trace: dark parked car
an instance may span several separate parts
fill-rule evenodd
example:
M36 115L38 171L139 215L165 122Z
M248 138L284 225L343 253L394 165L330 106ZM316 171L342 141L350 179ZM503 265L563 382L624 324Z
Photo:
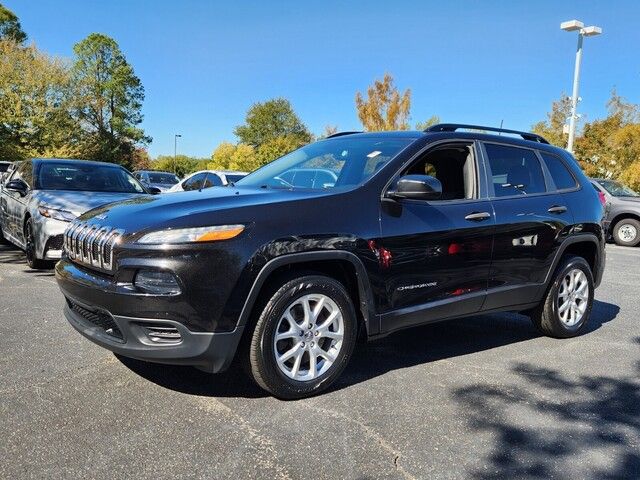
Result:
M594 187L604 199L605 203L606 214L604 224L606 233L612 237L616 244L624 246L637 246L640 242L640 194L620 183L609 179L591 179Z
M230 187L129 201L91 211L70 226L65 235L65 256L56 266L56 278L66 299L65 316L78 331L96 343L119 354L148 361L191 365L213 372L222 371L238 356L261 387L281 398L301 398L327 389L347 365L357 338L374 339L407 327L486 312L525 311L540 331L552 337L572 337L583 331L590 317L595 288L601 281L605 260L602 207L597 194L571 155L534 134L500 130L501 136L459 131L470 127L444 123L422 132L345 133L305 146L257 170ZM332 170L336 179L310 188L280 179L284 172L308 168Z
M79 160L34 159L21 162L0 187L0 235L26 251L27 263L33 268L45 268L49 261L60 259L62 251L63 233L71 221L88 210L107 203L147 194L147 192L131 174L120 166L108 163Z
M147 187L156 189L162 192L166 192L179 182L180 180L174 173L148 170L135 171L133 176Z

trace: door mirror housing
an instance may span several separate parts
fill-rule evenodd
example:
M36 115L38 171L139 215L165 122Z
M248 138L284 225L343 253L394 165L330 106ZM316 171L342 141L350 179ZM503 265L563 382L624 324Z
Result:
M22 197L26 196L29 188L27 184L23 180L19 179L15 179L10 181L5 184L5 189L12 191L18 192Z
M387 193L392 198L398 198L422 200L436 200L440 198L442 194L442 185L440 181L434 177L426 175L405 175L399 179L396 185L396 189Z
M156 195L162 193L162 192L159 188L151 186L147 186L146 188L149 194Z

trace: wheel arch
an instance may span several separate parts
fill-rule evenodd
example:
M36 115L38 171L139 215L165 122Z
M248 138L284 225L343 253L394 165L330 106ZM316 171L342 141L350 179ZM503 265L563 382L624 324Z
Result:
M631 218L640 221L640 214L636 212L626 211L622 211L624 212L619 212L612 218L609 229L612 234L614 229L617 223L626 218Z
M560 246L547 276L545 283L545 289L549 282L553 281L553 275L563 257L568 254L576 255L585 259L590 265L596 286L600 283L603 269L602 264L604 260L604 251L601 252L604 248L598 239L595 234L587 233L573 235L566 239Z
M261 270L254 281L240 314L238 325L245 326L249 321L260 296L268 282L292 271L312 271L332 277L343 283L354 303L359 319L367 335L377 334L379 329L369 280L365 268L360 259L353 253L346 251L320 251L289 254L277 257L269 261Z

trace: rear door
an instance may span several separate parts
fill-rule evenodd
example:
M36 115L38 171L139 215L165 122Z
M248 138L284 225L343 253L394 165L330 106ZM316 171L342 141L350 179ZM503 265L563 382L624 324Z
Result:
M548 172L535 149L505 144L485 142L483 148L490 194L495 215L495 231L493 256L489 278L488 295L483 310L521 305L533 302L546 278L566 229L572 222L571 214L562 195L557 192Z
M19 243L24 243L23 232L23 221L33 186L33 162L29 160L22 162L11 178L11 180L21 180L26 183L29 188L27 195L23 197L17 192L4 189L3 202L3 214L6 224L6 231Z

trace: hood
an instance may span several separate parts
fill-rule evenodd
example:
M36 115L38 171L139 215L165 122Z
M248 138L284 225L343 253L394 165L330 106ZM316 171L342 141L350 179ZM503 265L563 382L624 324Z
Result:
M121 193L111 192L98 192L51 190L42 190L37 193L36 197L39 205L45 205L57 209L69 211L77 217L92 209L106 204L120 201L136 197L146 197L146 194Z
M82 216L81 220L95 219L97 223L124 230L126 232L136 232L146 229L197 226L217 223L212 214L219 211L222 222L222 212L226 211L225 219L232 217L234 221L239 222L256 219L258 215L253 208L261 205L312 199L338 193L338 188L318 191L304 190L289 190L247 187L223 187L205 189L201 191L176 192L169 195L142 196L93 210ZM238 209L237 218L230 212Z

